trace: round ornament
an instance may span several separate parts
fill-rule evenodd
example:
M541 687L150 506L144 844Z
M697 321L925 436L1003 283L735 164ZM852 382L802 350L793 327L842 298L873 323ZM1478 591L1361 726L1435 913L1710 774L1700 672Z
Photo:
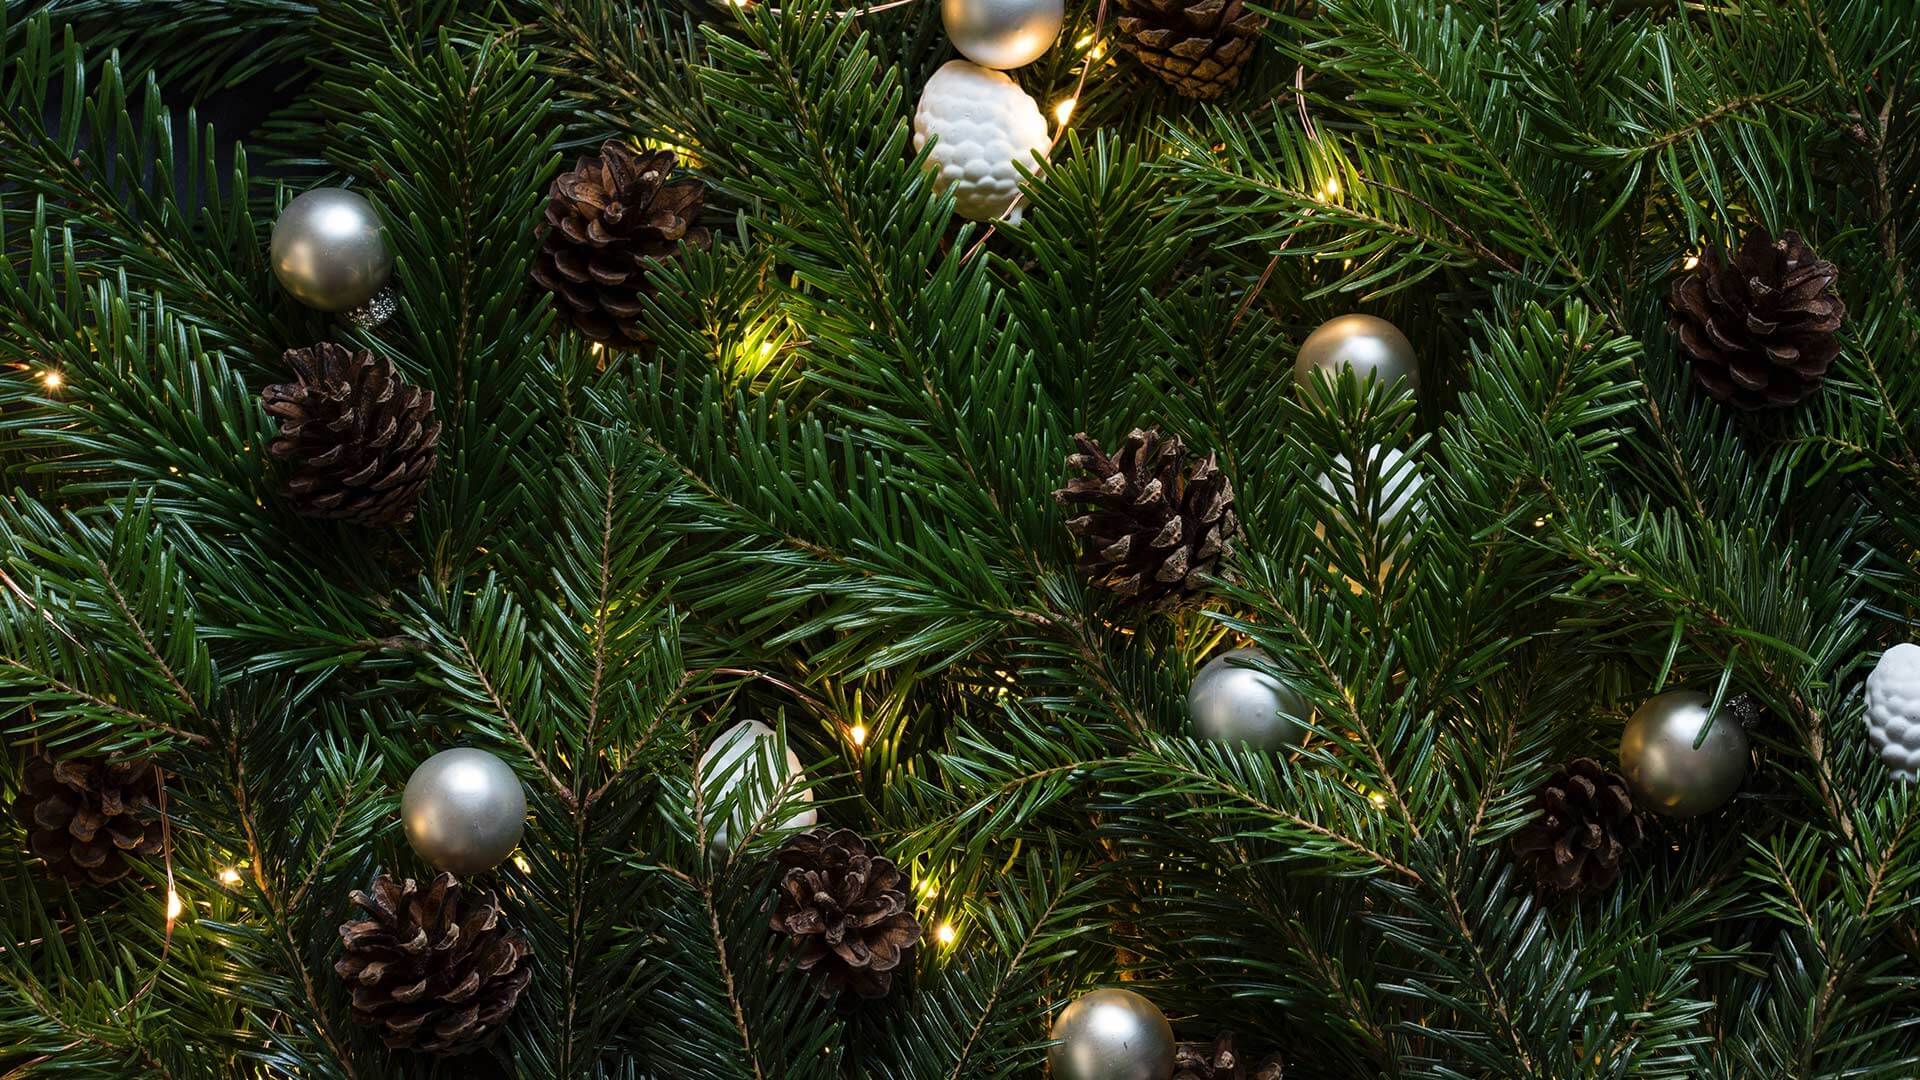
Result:
M455 748L437 753L418 766L409 779L402 796L401 815L406 835L415 852L437 868L461 875L477 874L493 868L509 856L521 839L527 811L524 789L511 767L494 755L476 748Z
M1418 390L1420 380L1418 363L1411 343L1399 329L1385 319L1363 314L1346 314L1324 322L1310 334L1301 347L1294 370L1296 383L1304 386L1311 382L1313 371L1321 371L1330 379L1337 379L1343 369L1351 368L1362 381L1372 378L1389 387L1399 382L1402 392Z
M1871 743L1897 780L1912 781L1920 774L1920 645L1901 643L1886 650L1866 680L1866 721Z
M1175 1046L1172 1029L1163 1014L1152 1002L1137 993L1117 988L1103 988L1086 993L1063 1009L1052 1027L1049 1060L1053 1080L1167 1080L1173 1071Z
M1726 709L1714 718L1709 734L1697 749L1693 746L1709 716L1710 696L1696 692L1676 691L1655 696L1644 703L1625 724L1620 749L1621 771L1639 802L1657 812L1672 817L1693 817L1723 806L1740 786L1748 769L1750 746L1747 732Z
M294 297L307 306L324 312L343 312L372 300L391 275L395 257L385 238L381 220L370 202L359 194L341 188L316 188L291 199L274 223L270 244L270 264L277 279Z
M946 32L956 49L969 60L984 67L1003 70L1021 67L1035 61L1050 48L1060 32L1064 18L1064 0L942 0L941 13Z
M1402 464L1405 455L1396 448L1383 448L1376 451L1382 459L1378 471L1381 482L1370 490L1366 512L1382 527L1389 525L1410 507L1417 511L1420 506L1419 493L1425 482L1417 458ZM1336 456L1331 472L1320 474L1317 485L1330 496L1346 505L1354 505L1358 500L1351 461L1343 454Z
M776 732L766 724L748 719L727 730L706 749L699 761L706 829L715 846L726 849L732 845L731 820L715 820L717 806L733 798L733 793L744 784L752 783L757 787L738 799L741 820L750 822L762 816L781 788L790 781L805 782L800 759L790 747L786 750L783 764L772 761ZM788 817L781 828L809 828L819 819L815 810L807 809ZM798 798L810 804L815 797L811 788L802 791Z
M956 212L970 220L989 220L1007 213L1017 196L1021 178L1016 162L1035 170L1041 167L1049 142L1047 125L1036 102L1005 74L967 61L956 60L945 63L926 83L914 116L914 143L916 150L924 149L929 138L937 139L930 153L930 164L937 170L934 181L937 191L954 191Z
M1241 648L1227 651L1207 662L1195 677L1186 699L1196 735L1211 741L1246 744L1256 749L1271 751L1299 744L1307 733L1300 719L1308 715L1311 709L1300 695L1250 664L1266 657L1258 648Z

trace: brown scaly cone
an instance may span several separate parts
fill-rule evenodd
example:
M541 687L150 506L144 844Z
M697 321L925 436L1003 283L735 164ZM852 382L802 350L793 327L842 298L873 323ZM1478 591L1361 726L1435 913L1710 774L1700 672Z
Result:
M1174 1071L1170 1080L1284 1080L1284 1063L1279 1054L1270 1055L1249 1073L1247 1063L1234 1049L1234 1035L1230 1032L1222 1032L1211 1042L1182 1043L1176 1047Z
M44 860L49 874L75 882L102 885L119 880L131 871L130 857L153 859L163 851L163 834L158 800L164 772L149 760L120 761L98 756L56 760L37 753L26 759L21 790L13 803L16 816L27 827L29 851Z
M1205 100L1215 99L1237 84L1266 20L1241 0L1118 0L1118 24L1121 32L1120 45L1182 96Z
M1519 861L1531 867L1541 888L1565 894L1608 886L1618 877L1625 854L1643 840L1643 822L1624 779L1589 757L1573 758L1537 789L1532 803L1540 813L1512 837L1512 847Z
M269 443L269 452L296 465L287 492L301 515L373 527L400 525L411 519L435 465L441 423L433 418L434 394L405 381L391 361L329 342L287 351L283 358L295 370L297 382L268 385L260 396L267 412L281 421L281 432Z
M1084 433L1074 436L1079 452L1069 456L1067 464L1086 473L1054 493L1058 501L1083 511L1066 522L1081 539L1083 552L1079 564L1095 584L1146 603L1171 605L1199 594L1230 548L1238 528L1232 486L1212 454L1186 470L1186 452L1179 438L1164 436L1156 429L1135 429L1112 458Z
M1671 291L1672 326L1697 381L1713 398L1745 410L1793 405L1819 388L1840 347L1837 333L1845 318L1845 306L1835 290L1838 272L1832 263L1819 259L1798 233L1789 231L1776 241L1764 228L1749 234L1729 261L1716 251L1705 252L1700 267L1675 281Z
M835 998L845 989L870 1000L887 996L896 970L910 965L923 932L911 908L909 878L870 841L849 830L818 830L792 837L775 856L785 870L779 882L771 927L791 937L797 945L791 966L821 974L816 990L822 998Z
M367 891L353 890L350 899L367 913L339 927L345 954L333 967L351 989L351 1012L357 1023L378 1028L387 1047L447 1056L475 1050L511 1013L532 977L531 950L523 937L503 920L497 899L489 892L472 892L450 873L442 872L424 889L410 878L398 884L386 873L377 872Z
M678 159L666 149L636 153L617 138L604 142L597 157L578 158L575 168L556 177L550 186L542 247L531 272L532 280L558 297L576 328L591 340L612 348L629 349L648 340L638 321L644 309L642 297L652 293L648 264L680 254L683 244L703 249L710 244L710 233L696 223L704 207L705 186L697 180L668 183Z

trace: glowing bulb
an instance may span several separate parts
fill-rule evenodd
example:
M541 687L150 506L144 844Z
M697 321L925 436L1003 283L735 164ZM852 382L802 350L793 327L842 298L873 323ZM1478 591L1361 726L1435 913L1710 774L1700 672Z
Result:
M50 390L56 390L62 387L65 381L64 376L60 371L49 369L40 376L44 386Z
M1084 49L1093 44L1095 40L1093 32L1089 31L1080 36L1074 43L1076 49Z
M857 747L863 746L868 736L868 732L864 725L856 724L849 730L849 736L854 745Z
M1376 791L1368 794L1368 799L1372 806L1377 810L1381 810L1385 808L1387 804L1387 798L1382 792Z
M239 884L242 876L236 867L226 867L219 871L218 877L221 883L230 886Z
M1683 263L1683 269L1690 271L1698 267L1701 260L1699 255L1695 254L1690 254L1685 259Z
M1324 192L1326 197L1330 199L1338 196L1341 190L1341 186L1337 178L1330 178L1325 186Z
M524 855L516 852L512 857L512 861L516 868L523 873L530 873L531 869L530 864Z
M177 920L184 911L184 905L177 891L169 889L167 898L166 915L166 921L170 924Z
M936 938L939 943L944 946L952 945L957 937L957 930L949 923L941 923L936 930Z
M1069 97L1058 102L1054 108L1054 114L1058 123L1062 125L1066 124L1071 116L1077 104L1077 98Z
M598 342L593 342L590 346L590 351L593 355L598 356L604 352L604 346Z

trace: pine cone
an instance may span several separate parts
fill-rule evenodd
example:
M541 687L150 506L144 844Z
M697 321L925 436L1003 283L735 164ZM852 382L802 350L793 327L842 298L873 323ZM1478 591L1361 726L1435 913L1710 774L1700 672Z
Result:
M1174 1070L1171 1080L1284 1080L1284 1063L1279 1054L1270 1055L1249 1075L1245 1060L1233 1049L1234 1035L1230 1032L1222 1032L1210 1043L1196 1042L1179 1044L1176 1048Z
M1643 823L1624 779L1589 757L1573 758L1538 789L1533 801L1540 814L1512 836L1513 849L1522 862L1531 864L1541 888L1566 893L1609 885L1617 878L1624 854L1643 840Z
M1244 0L1118 0L1118 25L1123 35L1119 44L1182 96L1205 100L1215 99L1235 85L1251 55L1256 39L1266 23L1265 17L1248 8Z
M1067 463L1088 473L1053 493L1060 503L1084 505L1086 512L1067 521L1068 528L1081 537L1083 552L1079 566L1093 575L1093 583L1148 603L1173 603L1199 592L1230 548L1238 527L1231 484L1211 454L1185 472L1186 453L1180 440L1153 429L1134 429L1116 457L1109 457L1085 433L1074 436L1080 452L1069 456Z
M1712 397L1745 410L1792 405L1817 390L1840 348L1837 332L1844 320L1845 306L1835 290L1838 272L1832 263L1819 259L1798 233L1790 231L1777 241L1762 228L1748 235L1730 262L1723 262L1720 252L1707 251L1699 268L1675 281L1671 291L1672 323L1683 353L1691 360L1695 379Z
M403 524L411 519L433 469L441 424L433 419L434 395L405 381L391 361L329 342L287 351L283 359L294 368L298 382L268 385L260 395L267 413L281 420L281 432L269 443L269 452L296 465L288 492L301 515L373 527Z
M677 162L674 153L662 149L637 155L619 139L604 142L597 157L577 159L575 170L557 175L550 187L543 245L530 276L565 304L575 328L592 340L613 348L629 348L648 340L638 321L644 309L641 298L652 293L648 264L680 253L682 243L703 249L710 243L710 232L696 224L704 206L705 185L696 180L668 183Z
M445 1056L471 1052L509 1016L532 977L531 950L523 937L503 920L496 897L481 891L475 900L452 874L441 872L424 891L410 878L400 884L378 871L366 892L354 890L350 899L369 916L344 923L339 930L346 955L335 964L335 972L351 987L351 1013L358 1023L379 1028L386 1046Z
M909 880L890 860L881 855L874 844L848 829L821 829L792 837L775 856L786 869L781 879L771 926L796 940L799 949L790 963L804 971L823 970L818 995L827 999L849 989L863 998L878 999L889 993L894 970L910 963L923 932L911 909Z
M149 760L121 761L99 756L55 760L38 753L26 759L21 790L14 800L14 812L28 830L30 851L45 861L50 874L72 881L105 885L131 872L128 856L152 858L163 852L163 838L158 798L164 772Z

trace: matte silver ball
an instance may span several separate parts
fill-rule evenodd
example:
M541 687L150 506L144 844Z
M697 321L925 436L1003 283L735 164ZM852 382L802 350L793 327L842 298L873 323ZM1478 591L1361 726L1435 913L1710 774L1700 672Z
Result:
M1724 710L1714 721L1705 741L1696 749L1693 744L1707 721L1711 697L1692 691L1676 691L1655 696L1643 704L1626 723L1620 747L1621 771L1639 802L1657 812L1671 817L1692 817L1724 806L1739 787L1749 768L1750 738L1737 720Z
M270 264L277 279L300 302L319 311L340 312L355 308L371 300L391 276L395 257L384 236L382 222L370 202L359 194L339 188L316 188L293 198L281 212L274 225L270 243Z
M1048 1051L1052 1080L1167 1080L1173 1072L1175 1045L1171 1026L1158 1008L1143 996L1124 989L1104 988L1088 992L1068 1005L1057 1018L1050 1034L1055 1043Z
M1231 743L1244 743L1258 750L1277 750L1300 743L1306 734L1302 721L1311 711L1303 697L1251 665L1265 656L1256 648L1239 648L1220 654L1204 665L1196 676L1186 699L1196 735L1206 740Z
M473 748L453 748L433 755L417 768L407 782L400 807L407 839L418 855L437 868L463 876L487 871L506 859L521 840L526 814L526 800L521 782L509 766L491 753Z
M1363 382L1370 377L1389 387L1399 381L1402 391L1418 390L1420 380L1418 363L1411 343L1399 329L1386 320L1363 314L1347 314L1327 321L1314 330L1302 345L1294 368L1295 382L1303 386L1310 382L1314 371L1324 372L1327 378L1337 380L1342 369L1350 367Z
M984 67L1006 70L1020 67L1035 61L1050 48L1058 36L1064 21L1064 0L942 0L941 11L946 31L955 48L969 60Z

